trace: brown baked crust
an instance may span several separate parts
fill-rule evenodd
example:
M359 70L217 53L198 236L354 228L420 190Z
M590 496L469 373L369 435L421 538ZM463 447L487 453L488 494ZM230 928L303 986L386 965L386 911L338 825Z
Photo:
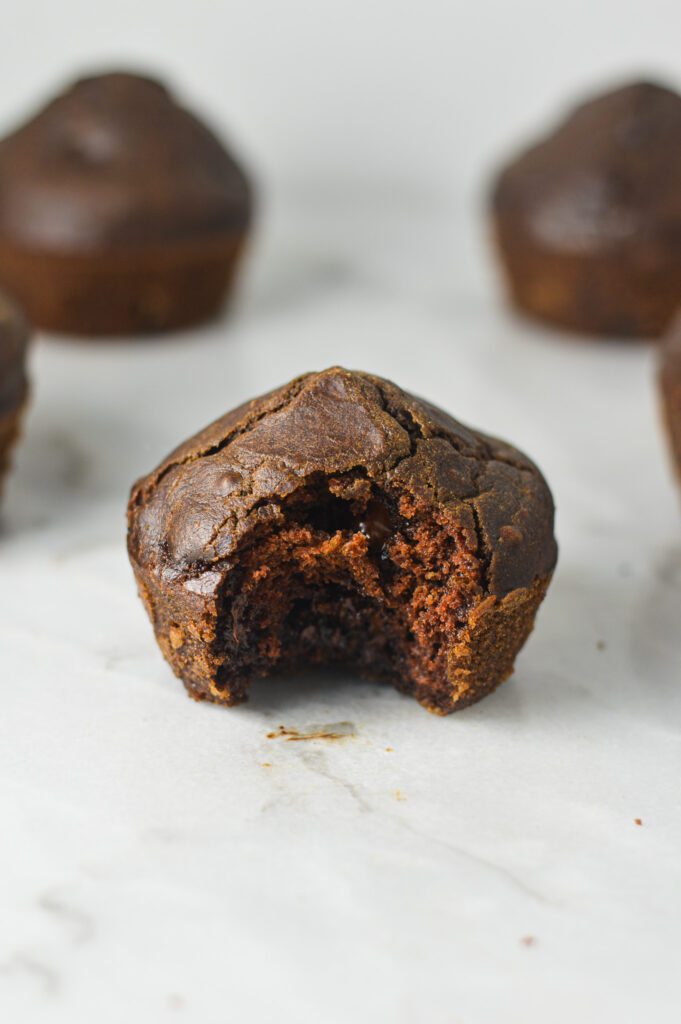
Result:
M191 114L178 105L162 84L136 75L115 73L80 80L15 132L0 142L0 281L19 298L35 324L48 329L87 334L135 333L184 327L215 315L229 290L251 221L252 192L244 172L213 134Z
M663 415L675 468L679 482L681 483L681 315L677 316L662 342L660 349L659 374L659 383L662 400Z
M331 651L369 677L386 678L434 712L445 713L478 700L509 675L549 583L556 559L551 494L536 466L510 446L464 427L446 414L380 378L336 368L304 376L227 414L176 449L156 470L135 484L130 498L128 548L140 591L164 655L194 697L230 705L245 699L251 677L274 669L300 667L300 649L270 637L267 659L259 652L254 673L242 654L258 630L244 626L257 600L268 615L276 614L262 580L271 573L273 595L286 594L305 572L320 591L320 565L337 590L344 573L353 575L354 597L334 590L335 613L315 597L297 632L315 631L315 617L330 616L318 629L309 659L313 664L330 660L330 622L341 622ZM410 601L409 619L392 629ZM387 648L375 637L391 635ZM405 647L406 622L413 634ZM391 566L381 565L387 549ZM358 637L349 636L361 619ZM267 621L256 627L266 636Z
M4 478L10 467L12 451L20 433L21 425L25 404L25 399L10 412L0 413L0 494L4 483Z
M27 399L28 387L25 366L29 330L25 318L14 302L0 292L0 488L9 466L11 452L19 433L22 415Z
M494 229L512 300L519 310L562 327L582 332L623 336L657 336L665 329L679 305L681 290L681 193L677 187L681 170L681 97L664 87L641 81L608 93L579 106L553 133L510 163L497 177L492 199Z
M132 254L76 256L35 253L0 245L0 280L9 285L31 311L35 323L46 330L87 336L143 334L180 329L211 320L218 315L231 291L245 242L245 235L222 241L198 244L179 242L168 247L148 246Z

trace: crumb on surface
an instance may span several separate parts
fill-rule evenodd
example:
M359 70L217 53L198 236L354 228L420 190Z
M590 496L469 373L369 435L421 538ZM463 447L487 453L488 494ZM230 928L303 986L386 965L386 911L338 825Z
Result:
M308 740L343 740L355 735L353 723L348 722L332 723L327 726L312 726L302 730L281 725L277 729L266 734L266 738L271 739L280 738L288 742Z
M521 937L520 942L523 945L528 948L536 944L536 940L535 936L529 935Z
M634 819L634 823L639 826L643 825L642 824L642 819L637 817L637 818Z

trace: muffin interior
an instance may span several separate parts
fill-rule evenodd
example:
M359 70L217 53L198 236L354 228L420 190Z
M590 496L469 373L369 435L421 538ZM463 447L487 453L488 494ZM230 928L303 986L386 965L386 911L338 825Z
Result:
M359 472L332 478L317 475L281 505L262 508L263 522L237 554L237 565L222 596L218 632L227 662L216 682L216 689L234 692L254 678L309 666L342 664L369 677L386 680L408 692L428 691L430 700L437 705L437 690L447 691L447 652L466 622L470 608L483 592L482 566L444 510L417 504L411 495L378 487Z

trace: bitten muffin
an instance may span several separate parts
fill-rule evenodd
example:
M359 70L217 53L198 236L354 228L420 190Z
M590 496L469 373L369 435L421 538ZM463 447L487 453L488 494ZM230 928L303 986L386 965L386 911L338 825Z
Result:
M679 483L681 483L681 315L677 315L660 348L660 362L659 381L662 400L663 414Z
M115 73L82 79L50 103L29 122L0 143L0 281L19 299L36 327L79 334L119 334L166 330L190 325L217 315L232 282L251 218L251 190L244 173L209 129L179 105L161 83L133 74Z
M28 326L23 315L12 301L5 295L0 292L0 488L9 466L11 451L18 436L22 414L27 400L28 386L25 367L27 345L29 333Z
M477 701L511 674L515 657L529 634L556 562L551 493L537 468L514 448L466 428L451 417L380 378L338 367L304 376L234 410L177 448L156 470L133 486L129 507L128 549L140 592L164 654L193 697L230 705L244 701L252 679L308 666L341 664L373 679L389 681L433 712L444 714Z
M665 329L679 304L681 280L681 97L670 90L642 81L608 93L578 107L552 134L514 160L500 175L493 191L493 216L497 241L513 301L521 311L567 328L596 334L657 336Z

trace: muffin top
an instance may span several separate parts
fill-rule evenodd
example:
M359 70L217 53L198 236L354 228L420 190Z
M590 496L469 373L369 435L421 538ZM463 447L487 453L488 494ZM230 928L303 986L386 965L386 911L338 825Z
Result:
M179 242L211 242L244 230L251 216L251 190L243 171L210 130L177 102L161 83L139 75L118 72L81 79L41 110L33 119L0 142L0 243L43 251L81 254Z
M280 503L310 481L331 478L334 487L342 488L342 475L359 472L368 483L413 496L416 506L429 509L468 539L485 565L486 592L501 597L552 571L556 560L551 493L536 465L511 446L463 426L447 414L378 377L334 367L322 372L310 373L225 415L176 449L153 473L136 483L130 500L130 554L155 574L186 579L199 588L202 573L228 566L240 543L268 517L276 516Z
M624 251L651 243L681 251L681 97L670 89L643 80L611 91L577 107L555 131L514 160L502 171L495 185L493 200L497 215L521 220L537 241L547 246L578 253Z
M0 292L0 415L10 410L23 400L26 390L25 360L29 331L28 325L22 313L6 294Z

